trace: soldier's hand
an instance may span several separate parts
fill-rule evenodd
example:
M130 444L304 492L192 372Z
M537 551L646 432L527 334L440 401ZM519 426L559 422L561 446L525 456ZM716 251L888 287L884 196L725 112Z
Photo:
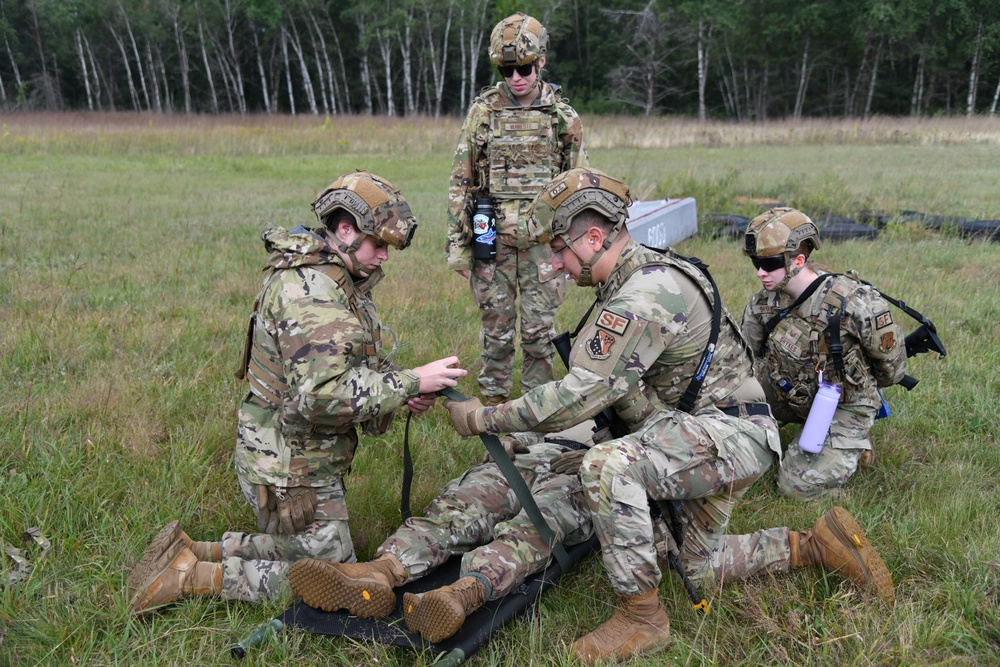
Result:
M469 271L465 270L457 270L456 273L457 273L463 278L467 280L469 279Z
M529 452L528 446L512 435L507 435L501 436L500 442L503 447L506 454L511 460L515 459L516 454ZM493 461L493 458L487 449L481 462L485 464Z
M273 534L279 532L288 535L299 533L314 521L316 509L319 501L314 487L293 487L285 488L258 485L258 524L261 532Z
M584 449L572 450L559 454L550 460L550 469L553 473L560 474L569 474L573 475L578 474L584 457L588 450Z
M481 417L477 417L483 406L477 397L463 401L446 401L445 406L448 410L453 425L458 434L464 437L478 435L484 432L484 425L480 422Z
M433 394L447 387L453 387L457 385L457 378L467 375L467 371L458 367L459 360L457 356L453 356L437 360L411 370L420 377L419 394Z

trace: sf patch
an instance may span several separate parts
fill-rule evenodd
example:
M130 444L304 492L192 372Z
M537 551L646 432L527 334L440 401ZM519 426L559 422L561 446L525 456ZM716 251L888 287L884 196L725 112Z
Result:
M618 335L623 335L627 329L629 324L629 320L623 316L610 310L603 310L598 316L596 323L597 326Z
M890 312L888 310L875 316L876 328L879 329L885 328L893 324L893 320Z
M609 358L611 349L618 338L601 329L597 329L594 336L587 342L587 351L591 359L598 360L604 360Z

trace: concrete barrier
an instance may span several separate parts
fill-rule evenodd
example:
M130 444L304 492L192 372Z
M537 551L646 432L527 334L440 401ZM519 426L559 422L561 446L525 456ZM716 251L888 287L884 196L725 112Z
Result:
M682 198L634 202L629 208L629 217L627 227L632 237L638 242L654 248L663 248L674 245L697 233L698 221L695 200L691 198Z

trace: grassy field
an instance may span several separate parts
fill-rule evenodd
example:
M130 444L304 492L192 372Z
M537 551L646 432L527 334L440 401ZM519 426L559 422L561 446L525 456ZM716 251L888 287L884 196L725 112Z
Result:
M265 258L258 234L266 224L312 224L309 202L318 190L351 168L367 168L393 181L406 194L421 225L412 249L391 256L376 296L384 322L410 343L399 351L404 367L455 352L472 372L459 389L475 394L478 317L464 282L444 267L445 203L450 161L460 122L454 119L272 118L174 119L168 116L0 115L0 516L0 542L19 547L22 531L35 526L53 543L26 581L0 589L0 665L226 665L231 644L285 609L288 600L259 605L188 600L141 623L130 618L122 588L130 566L159 527L175 517L195 539L215 539L228 529L251 530L256 522L240 495L230 462L241 386L233 377L245 322ZM964 239L951 230L929 231L913 223L890 223L876 241L825 244L817 258L836 270L851 268L934 319L950 354L943 360L926 355L913 359L909 372L922 380L914 391L887 390L894 415L875 426L876 463L858 473L840 501L858 517L889 565L897 585L896 607L884 607L835 577L808 570L735 584L714 592L710 617L694 612L674 579L660 586L671 616L673 644L662 654L634 665L1000 665L1000 373L1000 245ZM640 197L695 196L701 213L757 213L747 198L774 198L805 209L850 216L866 208L1000 219L1000 121L990 119L734 125L585 117L592 165L628 180ZM613 597L596 557L560 580L533 617L513 623L469 662L474 665L569 665L564 646L608 618ZM398 524L403 419L386 436L363 442L349 482L352 531L361 557L367 557ZM247 658L247 665L430 665L434 656L288 632ZM442 485L481 457L481 443L457 437L439 407L411 426L418 475L412 505L420 509ZM754 485L733 518L732 531L808 526L833 503L799 504L776 495L773 471ZM678 247L709 262L728 307L738 313L758 285L736 242L702 236ZM590 290L573 289L558 317L561 329L574 325L592 299Z

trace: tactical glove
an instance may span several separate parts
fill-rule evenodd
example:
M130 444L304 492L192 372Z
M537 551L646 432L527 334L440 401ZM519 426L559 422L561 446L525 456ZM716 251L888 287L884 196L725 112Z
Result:
M588 450L586 449L572 450L559 454L550 460L550 469L553 473L574 475L578 474L584 457Z
M514 461L516 454L529 452L529 447L516 437L512 435L505 435L500 438L500 442L509 458ZM484 464L494 461L488 449L481 462Z
M449 411L450 417L453 425L458 434L464 437L478 435L484 432L485 428L481 421L481 413L479 412L483 407L478 397L462 401L446 401L445 406Z
M258 513L258 525L261 532L271 534L281 533L288 535L299 533L314 521L316 509L319 501L314 488L301 486L284 488L271 485L257 485Z

